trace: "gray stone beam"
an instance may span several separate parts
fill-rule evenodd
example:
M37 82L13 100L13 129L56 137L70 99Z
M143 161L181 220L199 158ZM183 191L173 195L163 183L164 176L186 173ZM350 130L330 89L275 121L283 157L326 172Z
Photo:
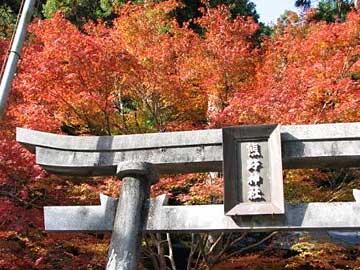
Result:
M116 175L116 167L118 163L129 161L140 161L152 163L161 174L182 173L217 171L222 171L222 145L216 146L202 146L170 148L147 149L131 151L84 152L74 151L66 151L40 147L36 147L36 163L40 165L45 169L50 172L58 174L73 175Z
M196 131L161 133L126 135L97 137L93 136L87 137L65 136L17 128L17 140L32 151L36 151L36 162L51 173L74 175L116 175L116 164L125 161L141 161L153 163L161 174L215 171L222 171L222 133L221 129ZM287 126L281 126L282 156L283 168L359 167L360 162L360 123L342 123L340 124L330 124Z
M55 134L21 128L17 128L16 131L16 140L26 146L30 151L34 152L36 146L47 148L80 151L93 151L97 152L102 151L115 151L138 150L160 148L181 147L201 145L217 145L222 144L222 129L187 131L174 132L152 133L110 136L71 136Z
M144 228L145 231L152 232L201 232L222 231L226 232L247 231L256 231L293 230L295 231L320 229L325 230L349 230L360 229L360 204L355 202L321 203L287 204L284 215L251 216L234 219L224 215L224 209L223 205L205 205L183 206L165 206L167 198L163 195L151 200L148 218ZM117 200L101 195L101 206L72 206L44 207L45 225L45 230L49 232L75 231L80 232L93 231L111 231L113 226L114 219Z
M46 231L71 231L75 232L80 231L112 231L116 211L118 203L118 200L102 194L100 194L100 205L94 206L44 206L44 223ZM168 199L165 195L161 195L153 199L150 199L150 213L154 213L160 207L167 204Z

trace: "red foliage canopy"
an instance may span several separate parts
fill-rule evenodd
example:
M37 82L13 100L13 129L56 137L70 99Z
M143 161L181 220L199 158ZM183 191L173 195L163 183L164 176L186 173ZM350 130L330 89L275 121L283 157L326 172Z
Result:
M358 110L360 94L359 90L360 52L360 42L358 38L360 33L360 13L352 12L345 23L334 23L330 24L320 23L305 25L291 24L283 28L277 28L273 37L266 40L263 46L262 60L258 64L255 81L244 88L239 90L228 106L218 117L218 124L271 123L296 124L303 123L338 122L358 121L360 116Z

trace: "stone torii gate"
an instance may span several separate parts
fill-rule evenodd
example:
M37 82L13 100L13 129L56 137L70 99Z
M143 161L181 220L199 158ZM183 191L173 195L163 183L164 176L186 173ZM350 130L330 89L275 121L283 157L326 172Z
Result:
M284 126L269 125L265 126L249 126L210 130L97 137L79 137L58 135L20 128L17 129L17 140L36 155L36 162L50 173L81 176L116 175L122 178L123 186L119 201L100 194L101 206L53 206L44 208L45 230L58 232L69 231L83 232L98 231L112 231L107 270L136 270L142 232L186 232L304 230L323 229L341 229L352 230L360 228L360 204L355 202L284 204L282 181L282 167L290 168L358 167L360 163L360 123L335 124ZM159 174L200 172L223 171L225 184L225 201L223 205L167 206L165 195L149 200L150 185L156 182Z

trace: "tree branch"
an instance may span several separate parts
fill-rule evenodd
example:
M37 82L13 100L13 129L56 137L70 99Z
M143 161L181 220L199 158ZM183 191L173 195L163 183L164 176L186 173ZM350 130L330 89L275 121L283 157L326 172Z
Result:
M239 250L232 253L231 253L223 258L223 260L226 260L243 252L256 247L260 245L268 240L278 233L276 230L275 232L273 232L269 235L261 240L253 244Z

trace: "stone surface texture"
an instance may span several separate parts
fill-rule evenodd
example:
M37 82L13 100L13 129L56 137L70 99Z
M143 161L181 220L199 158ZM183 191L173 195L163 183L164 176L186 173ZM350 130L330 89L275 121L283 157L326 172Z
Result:
M201 232L222 231L226 232L237 231L259 231L292 230L299 231L321 229L321 230L340 229L349 230L360 229L360 204L355 202L319 203L285 204L285 215L274 215L234 218L224 215L224 205L166 206L166 195L163 195L151 200L147 220L143 226L143 231L150 232ZM66 206L44 207L45 223L45 230L49 232L76 231L110 231L112 230L117 204L117 200L102 195L102 205L98 206Z
M158 174L156 170L150 163L140 162L123 162L118 165L117 171L117 175L122 178L122 186L113 224L112 234L109 251L109 257L106 270L130 270L137 269L138 260L143 230L143 226L147 220L149 207L150 185L158 181Z
M126 161L142 161L152 163L162 173L179 173L217 171L222 171L222 133L221 129L194 131L128 135L95 137L80 137L59 135L19 128L17 128L17 140L30 150L37 153L36 157L37 163L50 172L59 174L88 176L95 175L116 175L116 170L118 163ZM339 124L330 124L287 126L281 126L281 136L283 164L285 168L358 167L360 160L360 123L343 123Z
M284 214L284 208L283 180L282 169L281 144L280 129L279 125L256 125L248 126L228 127L223 129L223 160L225 213L230 216L251 215L263 215ZM248 198L249 190L254 187L259 189L259 199L253 201ZM260 184L256 187L252 182L249 187L249 173L254 176L257 172ZM257 148L257 154L252 153L253 157L249 157L249 146Z

